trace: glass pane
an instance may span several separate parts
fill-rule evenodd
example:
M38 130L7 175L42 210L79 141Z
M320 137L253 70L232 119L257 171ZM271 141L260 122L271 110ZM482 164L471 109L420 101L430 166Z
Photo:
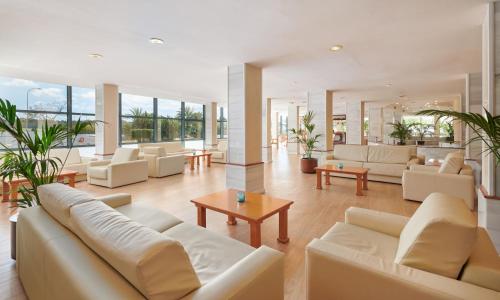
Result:
M185 103L185 119L200 120L204 119L203 118L203 105L201 104L189 103Z
M84 146L95 145L95 124L92 124L92 125L85 128L81 133L77 135L73 142L74 146ZM73 125L80 119L82 121L91 120L91 121L95 120L95 116L88 116L72 115ZM102 125L96 125L99 126L104 126Z
M181 130L181 123L180 119L158 119L158 126L160 133L159 131L158 140L161 141L167 141L180 140Z
M198 121L186 121L185 124L185 139L202 139L203 123L204 122Z
M95 114L95 89L89 88L72 87L72 106L73 113L88 113Z
M127 94L122 94L122 112L121 112L123 116L144 117L152 117L154 109L153 106L153 98L149 97L140 96Z
M164 99L158 99L158 117L179 118L181 117L181 101L172 100Z
M223 122L224 126L223 125L224 131L224 135L221 137L227 139L228 137L228 122Z
M55 124L59 124L66 128L67 128L67 118L65 114L36 113L28 113L27 127L27 131L33 136L35 131L39 133L37 134L41 134L41 130L46 120L49 127L50 126ZM19 113L18 115L24 120L26 120L26 113ZM60 144L56 146L63 146L67 145L67 141L65 140ZM23 125L26 129L26 123L23 123Z
M127 117L122 117L122 143L138 143L153 142L153 119L141 117L137 118Z
M217 123L217 136L218 138L222 138L221 133L221 123L219 120Z
M65 112L67 109L67 90L65 85L44 83L21 79L0 77L0 98L8 100L17 106L18 110L26 110L27 106L31 110L37 110L57 112Z

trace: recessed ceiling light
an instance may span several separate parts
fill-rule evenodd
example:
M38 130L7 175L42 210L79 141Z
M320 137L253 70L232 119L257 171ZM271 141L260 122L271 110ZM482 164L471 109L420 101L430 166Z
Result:
M343 45L338 44L340 45L335 45L330 48L330 50L335 52L340 50L343 49Z
M385 85L386 87L390 87L393 85L390 83L386 83Z
M164 43L163 39L159 38L156 38L154 37L149 39L150 43L155 44L164 44Z
M96 53L93 53L89 54L89 57L97 59L99 59L103 57L103 55Z

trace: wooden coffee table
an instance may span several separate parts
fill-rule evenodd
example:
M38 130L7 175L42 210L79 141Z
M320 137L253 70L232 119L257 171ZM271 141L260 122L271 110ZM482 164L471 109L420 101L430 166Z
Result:
M277 240L282 243L286 243L289 241L288 234L288 210L293 203L292 201L275 198L270 196L247 192L245 194L247 200L243 203L236 202L236 196L237 190L229 189L224 191L215 193L191 200L197 208L198 222L198 226L206 227L206 209L208 209L222 213L228 216L227 224L232 225L237 224L236 218L247 221L250 225L250 245L257 248L261 246L261 223L266 219L277 213L279 214L279 235Z
M321 177L323 172L325 173L325 184L330 186L330 173L339 173L344 174L355 175L357 183L356 196L362 196L363 194L362 190L368 190L368 182L367 175L368 169L364 168L356 167L347 167L339 168L334 165L322 165L324 166L319 166L315 168L317 177L317 189L322 189L322 181Z
M213 154L205 151L201 152L197 152L193 154L194 153L185 154L185 156L190 162L190 169L191 171L194 170L195 166L195 161L196 159L196 164L199 168L200 162L200 157L202 157L206 162L207 167L210 167L211 165L211 155Z

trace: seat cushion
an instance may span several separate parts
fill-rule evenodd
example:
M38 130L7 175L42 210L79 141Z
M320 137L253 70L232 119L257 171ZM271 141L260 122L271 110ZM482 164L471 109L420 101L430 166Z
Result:
M42 207L55 219L68 228L70 227L70 210L72 206L83 203L94 201L93 197L86 193L76 189L71 188L63 184L57 183L53 183L40 186L37 189Z
M497 252L494 245L489 236L487 231L483 227L478 227L477 239L472 253L463 269L460 280L466 282L500 292L500 257Z
M368 146L362 145L347 145L337 144L339 145L334 145L334 159L337 160L359 161L363 162L367 160L368 148Z
M184 247L188 254L196 273L202 284L204 284L210 281L255 250L253 247L222 235L214 233L201 227L186 223L182 223L164 232L166 236L179 241Z
M363 167L363 162L355 161L344 160L332 159L333 160L328 160L327 159L326 164L331 165L337 165L340 163L341 163L346 167Z
M457 174L460 172L464 165L464 154L460 152L456 151L458 152L452 152L447 154L444 161L439 169L439 173L453 174Z
M162 232L178 224L182 223L182 221L174 216L168 213L156 208L150 206L144 203L138 202L132 203L114 208L121 213L129 218L158 232Z
M323 235L321 239L356 251L361 252L387 260L392 261L394 260L398 246L398 239L389 235L381 233L354 225L342 223L336 223L328 232Z
M368 162L363 164L363 167L369 169L368 173L372 175L380 175L398 177L402 177L403 173L407 168L406 164L401 164L379 163L370 163Z
M111 164L126 162L133 161L138 159L139 151L139 149L133 148L117 148L111 160Z
M93 178L102 179L107 179L107 175L108 165L103 165L105 166L96 166L88 167L87 170L87 175Z
M477 223L475 218L463 199L440 193L432 193L423 202L410 219L402 231L395 262L400 264L456 279L460 271L470 255L476 239Z
M178 299L200 287L200 283L185 251L180 243L132 220L100 201L93 201L73 206L70 213L73 232L89 247L105 260L142 293L148 299Z
M373 163L401 164L406 164L410 160L411 156L411 150L409 147L389 146L383 146L379 145L377 146L368 146L368 157L367 161Z
M155 155L159 157L163 157L166 156L166 152L164 147L142 147L144 154L148 154Z

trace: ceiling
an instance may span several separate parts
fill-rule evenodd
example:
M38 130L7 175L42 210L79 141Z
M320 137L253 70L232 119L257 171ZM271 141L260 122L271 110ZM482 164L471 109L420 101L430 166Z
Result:
M463 0L356 0L294 0L197 0L146 1L116 0L58 1L0 0L0 75L29 79L86 86L104 82L118 84L122 91L149 96L182 98L200 102L213 101L224 103L227 99L227 65L249 62L263 68L263 96L288 101L304 101L309 90L334 89L334 99L345 101L356 99L371 101L396 99L403 94L405 99L455 95L463 92L465 72L479 72L481 68L481 25L486 10L485 1ZM150 36L165 39L165 45L149 44ZM328 49L335 44L343 44L343 50L334 53ZM89 58L90 53L103 54L101 59Z

